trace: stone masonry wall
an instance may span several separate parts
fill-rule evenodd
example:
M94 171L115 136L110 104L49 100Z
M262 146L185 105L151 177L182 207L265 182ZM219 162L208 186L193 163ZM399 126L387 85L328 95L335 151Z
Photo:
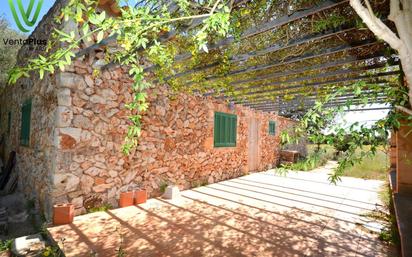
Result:
M111 69L93 77L94 69L102 65L104 57L101 51L97 50L83 59L76 60L65 72L46 76L42 81L35 76L19 80L17 84L3 90L0 94L0 135L5 135L6 141L4 152L17 151L17 169L19 176L19 189L25 193L28 198L35 198L42 211L50 218L53 203L73 202L76 207L76 214L84 213L86 208L105 203L117 206L117 199L120 192L136 185L146 188L152 197L160 195L160 185L166 183L179 185L183 190L204 183L211 183L240 176L248 172L248 135L249 121L252 117L258 120L259 136L259 165L258 170L269 168L277 163L279 155L279 135L281 130L293 124L290 120L271 114L259 112L240 106L230 110L227 104L213 99L183 94L174 95L162 84L150 90L150 107L143 119L143 128L140 144L128 157L121 153L124 136L128 126L128 114L124 106L132 97L130 90L131 81L125 67ZM213 148L213 127L215 111L233 113L238 116L236 148ZM19 145L20 139L21 106L30 97L32 102L30 143L28 147ZM33 33L36 38L47 38L54 25L52 20L67 0L61 0L56 3ZM41 51L25 46L20 50L18 59L21 65L30 57L34 57ZM276 136L268 135L269 119L277 122ZM7 134L7 114L10 110L12 114L11 132ZM74 30L68 23L65 30Z
M25 194L28 199L36 199L36 205L47 215L51 213L52 172L54 174L55 150L54 129L56 121L57 96L55 91L54 76L47 76L41 81L35 74L31 74L31 78L22 78L14 85L0 85L0 137L3 136L5 140L2 151L2 158L6 162L10 151L17 151L17 157L16 171L18 172L18 189ZM30 36L38 40L47 40L56 25L53 21L55 15L68 0L59 0L48 12ZM32 99L31 125L30 142L28 146L20 146L21 112L22 105L27 99ZM33 58L44 51L45 46L39 45L23 45L19 51L17 59L18 63L24 65L29 58ZM8 113L11 113L10 133L8 133Z
M55 152L53 134L53 129L55 125L55 111L57 104L56 97L53 91L53 86L47 77L46 79L33 84L30 79L21 79L18 84L8 87L0 96L1 115L0 126L0 135L5 138L5 144L2 150L4 154L3 159L6 161L11 151L16 151L17 155L17 162L15 171L18 173L18 189L25 194L28 199L37 199L37 204L44 213L50 213L51 209L50 201L51 189L51 176L54 169ZM21 108L23 103L28 99L32 99L31 126L30 141L28 146L24 146L20 144L21 119ZM10 132L8 132L8 113L11 112L11 117Z
M279 147L279 135L282 128L292 125L292 121L273 114L253 111L248 108L237 106L230 111L227 104L208 98L183 94L171 96L166 86L159 86L149 91L150 107L143 119L143 129L139 147L127 157L120 152L127 126L127 112L123 105L131 100L130 86L131 81L125 68L119 68L109 71L104 71L99 77L93 77L92 62L88 60L79 60L64 73L59 74L56 83L58 87L58 118L56 132L58 149L53 195L54 203L71 202L75 204L77 214L84 212L86 207L107 202L116 207L119 193L131 186L136 185L146 188L151 196L159 196L161 183L177 184L182 189L190 188L197 184L215 182L240 176L248 172L248 122L251 116L259 120L259 171L277 164ZM238 114L237 147L213 148L214 111ZM277 122L276 136L268 134L269 119Z

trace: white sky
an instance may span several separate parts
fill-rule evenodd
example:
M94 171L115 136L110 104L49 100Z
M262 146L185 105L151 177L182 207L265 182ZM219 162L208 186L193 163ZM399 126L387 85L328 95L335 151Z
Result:
M340 124L341 126L345 128L356 122L360 122L360 125L365 124L369 126L375 123L376 121L385 117L389 111L389 109L387 110L376 110L356 111L352 111L346 112L342 115L335 118L336 123ZM361 109L381 107L387 107L387 105L381 104L369 104L371 105L359 106L354 106L350 109Z

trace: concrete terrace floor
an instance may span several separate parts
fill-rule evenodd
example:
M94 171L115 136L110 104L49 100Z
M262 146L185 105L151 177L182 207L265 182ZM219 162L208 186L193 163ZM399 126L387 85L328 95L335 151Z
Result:
M64 238L64 251L67 257L74 256L117 256L117 251L120 245L127 256L294 256L396 256L395 252L379 240L377 234L371 234L363 225L368 222L362 215L374 209L379 202L378 191L383 182L344 177L339 186L329 185L326 172L291 172L285 177L276 175L273 171L266 171L182 192L182 199L175 201L169 201L158 198L149 200L146 204L84 215L76 217L73 224L54 227L48 229L55 241L60 242Z

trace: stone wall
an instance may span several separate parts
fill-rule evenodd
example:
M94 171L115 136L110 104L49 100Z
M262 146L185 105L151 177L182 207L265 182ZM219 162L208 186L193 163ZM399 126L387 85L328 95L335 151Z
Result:
M33 74L30 78L25 78L21 79L14 85L0 87L0 136L4 137L5 143L0 150L2 157L5 162L10 151L16 151L17 155L18 189L23 192L28 199L37 199L36 203L46 215L51 213L51 209L52 175L54 171L54 165L56 153L55 150L54 129L56 116L57 100L53 76L46 76L43 80L39 80L37 75ZM56 25L53 20L54 16L68 0L59 0L48 12L30 36L38 40L47 40ZM21 112L22 105L27 99L32 99L31 127L30 140L29 146L20 146ZM26 63L29 58L33 58L44 51L45 45L23 45L19 51L17 60L20 65ZM8 113L11 112L11 120L10 133L8 133Z
M0 125L0 135L5 138L5 143L2 150L3 154L3 160L7 160L7 157L10 151L16 151L17 155L17 162L15 171L18 172L18 189L23 192L28 199L38 199L37 204L44 213L50 213L51 177L54 166L55 154L53 129L55 124L55 112L57 104L56 97L53 91L53 87L48 78L33 84L31 79L21 79L18 84L11 86L4 90L0 96L1 116ZM29 146L24 146L20 144L21 118L21 108L23 103L28 99L32 99L31 129ZM11 112L11 118L10 133L8 133L8 113Z
M85 207L102 202L107 202L116 207L119 193L131 186L136 185L146 188L151 196L159 196L161 183L170 183L179 185L181 189L186 189L202 183L210 183L240 176L248 172L248 121L252 116L259 121L259 170L269 168L277 163L279 154L279 134L283 127L290 126L291 121L273 114L253 111L248 108L237 106L231 111L226 103L203 97L183 94L171 95L166 86L159 86L149 91L150 107L143 119L143 128L139 147L128 156L124 156L120 151L128 124L124 104L131 100L130 86L131 82L126 69L119 68L109 71L104 71L99 77L93 77L91 65L86 65L90 60L78 60L73 67L57 76L59 112L56 131L58 149L53 196L54 202L73 202L76 206L77 213L85 212ZM237 147L213 148L213 127L215 111L233 113L238 116ZM277 122L276 136L268 134L269 119Z
M56 203L71 202L76 205L76 214L84 213L86 208L105 203L117 206L117 199L120 192L136 185L146 188L152 197L160 195L160 185L166 183L179 185L182 190L204 183L211 183L240 176L249 172L248 163L249 140L248 133L250 118L258 120L259 135L258 148L258 170L270 168L278 162L279 154L279 135L281 130L293 124L290 120L271 114L259 112L240 106L230 109L226 103L203 97L183 94L172 94L165 85L159 85L149 91L150 107L143 119L143 129L139 147L128 156L121 154L121 148L128 125L128 113L123 106L133 98L130 89L131 82L125 67L102 71L101 75L93 76L94 69L103 64L104 55L98 50L81 59L76 60L65 72L47 76L41 81L35 76L28 79L22 79L14 86L6 88L0 95L1 113L0 133L6 136L5 151L17 150L17 169L19 173L19 189L24 192L28 198L36 198L39 205L49 219L52 210L51 206ZM233 113L238 116L236 147L220 148L213 148L213 127L215 111ZM26 147L19 145L22 102L32 97L32 110L30 144ZM32 35L47 36L55 14L65 1L58 1ZM19 54L19 64L40 52L24 46ZM276 135L268 135L269 119L277 122ZM7 112L12 111L12 120L11 133L7 134Z

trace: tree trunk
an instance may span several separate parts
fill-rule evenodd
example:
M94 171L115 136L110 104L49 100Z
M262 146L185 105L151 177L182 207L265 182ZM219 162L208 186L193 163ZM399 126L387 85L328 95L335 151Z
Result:
M388 18L395 23L398 33L400 39L403 43L403 47L397 49L400 57L401 61L402 68L405 75L406 81L409 88L409 101L412 105L412 0L391 0L391 12ZM400 4L402 2L402 11L399 4Z
M391 0L390 5L391 10L390 11L389 19L395 23L399 36L399 37L384 24L380 19L375 16L371 10L363 6L360 0L350 0L350 4L368 27L377 37L385 41L394 49L398 52L404 74L405 74L406 81L409 88L409 101L412 105L412 0Z

